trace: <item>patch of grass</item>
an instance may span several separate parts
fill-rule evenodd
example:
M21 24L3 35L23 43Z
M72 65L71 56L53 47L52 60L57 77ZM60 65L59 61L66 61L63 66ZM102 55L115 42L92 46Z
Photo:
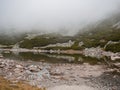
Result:
M7 80L0 76L0 90L44 90L46 89L42 89L28 85L29 84L24 84L20 82L18 83L14 83L14 84L11 82Z
M117 53L115 52L120 52L120 43L116 43L118 44L109 44L106 48L105 50L107 51L111 51Z

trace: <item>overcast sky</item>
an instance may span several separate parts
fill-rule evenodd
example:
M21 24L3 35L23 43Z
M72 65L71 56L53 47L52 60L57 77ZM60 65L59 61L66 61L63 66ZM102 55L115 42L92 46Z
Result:
M63 30L67 30L70 32L68 33L73 33L79 29L83 27L83 26L96 21L104 18L109 16L110 15L115 11L117 12L119 9L120 4L120 0L0 0L0 30L6 29L10 31L11 30L14 28L16 31L33 30L37 29L38 30L45 30L50 32L52 31Z

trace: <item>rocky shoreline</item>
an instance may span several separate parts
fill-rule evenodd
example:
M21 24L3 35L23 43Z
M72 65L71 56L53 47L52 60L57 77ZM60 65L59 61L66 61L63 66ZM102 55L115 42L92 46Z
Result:
M38 64L38 65L34 63L30 64L32 63L30 62L29 61L25 63L26 62L18 61L11 60L5 59L7 60L3 59L0 59L0 74L4 76L5 78L10 80L13 81L17 82L20 81L24 81L28 82L32 85L34 86L38 84L36 84L36 81L37 79L38 81L37 82L41 82L39 80L42 80L43 78L44 77L49 78L49 71L48 73L47 69L49 66L45 64L41 63Z
M94 89L97 90L112 90L113 86L111 85L116 85L115 90L120 90L117 88L120 88L120 76L118 75L114 75L110 74L111 79L110 77L107 81L107 77L105 81L104 81L104 77L109 76L103 73L107 73L111 71L113 69L108 69L106 65L95 65L93 66L86 63L82 64L83 65L75 64L52 64L39 62L29 61L19 61L15 60L3 59L1 57L0 62L0 75L1 75L5 76L3 77L13 82L23 81L30 84L30 85L40 87L44 87L48 88L63 85L79 85L77 86L84 85L91 86L98 89ZM106 81L105 85L103 85L101 84ZM112 84L113 83L113 79L116 84ZM108 84L108 85L106 85L106 82ZM110 86L109 83L110 83L111 83ZM102 79L101 77L102 75ZM101 83L100 81L101 79ZM96 84L97 83L99 84Z

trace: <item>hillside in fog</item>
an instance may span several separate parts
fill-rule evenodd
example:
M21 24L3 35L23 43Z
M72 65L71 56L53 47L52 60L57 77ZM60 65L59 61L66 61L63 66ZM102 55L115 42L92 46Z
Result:
M117 13L110 17L106 18L105 19L95 23L91 24L88 25L78 32L73 36L68 36L58 32L52 33L45 33L36 31L32 32L31 31L24 33L19 33L10 32L13 34L8 34L4 32L3 34L0 34L0 44L5 45L15 45L13 44L19 43L21 48L28 48L41 47L46 46L50 44L62 43L69 42L67 41L71 40L75 42L73 46L72 44L72 47L66 48L57 47L51 48L46 48L49 49L78 49L76 50L87 48L93 47L97 47L99 46L103 48L109 41L116 42L120 42L120 13ZM112 49L112 48L118 51L118 52L120 51L119 49L120 43L117 43L115 46L115 44L108 47ZM79 42L83 42L85 44L81 47L79 47Z

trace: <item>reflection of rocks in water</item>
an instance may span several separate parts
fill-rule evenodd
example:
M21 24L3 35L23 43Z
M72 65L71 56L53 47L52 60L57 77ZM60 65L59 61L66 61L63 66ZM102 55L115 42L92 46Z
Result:
M83 62L84 61L82 57L79 57L78 60L79 62Z
M18 51L12 51L13 54L18 55L19 55L20 52Z
M0 47L0 55L3 51Z
M4 55L0 54L0 58L3 58L3 56Z
M34 54L38 54L40 53L36 51L34 52L32 53Z
M57 55L46 55L49 57L54 57L55 58L69 60L67 61L71 62L75 60L75 57L69 56Z

